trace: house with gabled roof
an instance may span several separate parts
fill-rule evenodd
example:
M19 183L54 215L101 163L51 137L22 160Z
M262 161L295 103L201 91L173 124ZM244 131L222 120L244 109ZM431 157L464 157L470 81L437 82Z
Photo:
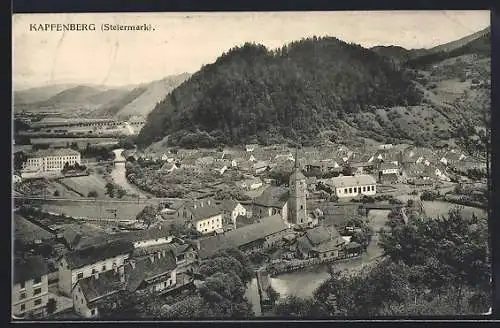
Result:
M235 200L224 200L220 201L220 207L222 208L224 216L224 220L225 222L229 222L234 225L235 228L236 226L236 221L239 216L246 217L247 213L246 209L242 204Z
M162 166L158 171L158 172L169 173L180 168L180 163L174 162L167 162L162 165Z
M102 245L114 241L131 242L134 248L170 243L172 240L169 227L162 225L156 225L148 229L116 233L114 234L85 239L81 241L78 248L83 248L98 245Z
M195 164L196 166L204 168L211 166L215 163L215 158L212 156L205 156L197 159L196 158Z
M223 221L223 211L219 205L212 199L202 199L198 200L193 200L186 203L177 210L177 217L185 220L188 225L193 227L199 232L203 234L215 232L222 229Z
M257 147L258 149L258 144L248 144L245 146L245 150L248 152L253 152Z
M289 225L284 222L278 214L274 216L263 218L256 223L250 224L234 230L226 232L221 235L203 239L197 241L198 252L201 260L209 259L220 251L235 248L237 248L244 252L250 252L271 247L277 245L290 230Z
M298 255L305 259L310 258L328 259L339 257L339 253L345 245L345 241L333 226L325 227L319 226L309 230L301 237L297 241L297 251Z
M328 179L326 183L331 186L334 191L336 196L340 198L353 197L360 195L372 196L376 194L376 181L371 175L362 174L354 176L341 176Z
M66 296L71 297L73 288L79 280L97 273L113 270L118 270L129 257L134 248L133 242L117 240L105 244L89 246L85 248L72 251L67 253L58 259L59 280L58 285L59 291Z
M261 179L257 177L252 177L254 178L245 179L237 183L237 185L241 188L245 190L255 190L260 188L263 184Z
M253 170L255 174L260 174L264 172L269 169L270 163L267 161L259 161L254 164L253 165Z
M289 192L287 188L270 186L262 192L262 194L255 199L253 204L253 208L252 212L254 216L261 217L266 217L274 215L280 215L285 222L288 218L288 206Z
M173 289L177 283L176 259L172 250L167 250L165 249L154 254L142 257L135 257L128 260L124 272L125 270L126 283L125 288L127 292L142 293L148 293L163 294Z
M72 293L73 306L75 313L84 318L97 318L99 315L99 306L105 302L111 297L119 293L125 289L125 277L123 272L107 271L102 273L98 273L79 280L73 288Z

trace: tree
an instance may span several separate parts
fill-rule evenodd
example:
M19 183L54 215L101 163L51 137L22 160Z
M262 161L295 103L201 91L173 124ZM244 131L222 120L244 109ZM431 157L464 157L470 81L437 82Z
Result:
M138 221L143 222L149 226L153 223L155 219L158 212L158 210L155 206L151 205L146 205L141 212L137 214L136 219Z
M19 151L14 153L14 169L15 171L19 171L21 170L23 165L27 160L28 156L22 151Z
M123 198L126 194L127 193L126 190L125 190L121 187L120 186L116 186L115 189L116 194L118 198Z
M57 303L56 299L52 298L50 298L47 303L46 306L46 310L48 314L52 314L56 311L57 307Z
M301 318L305 318L312 317L314 310L315 305L311 299L305 299L292 295L287 297L282 301L278 302L274 308L274 312L277 316L288 317Z
M110 196L110 197L114 197L115 185L113 183L109 182L108 183L107 182L105 186L106 192L106 194Z
M121 148L126 149L124 150L134 149L135 145L134 138L131 136L126 136L128 137L120 138L118 142L118 147Z
M64 172L68 172L66 171L70 170L70 166L69 162L65 162L65 163L62 170Z

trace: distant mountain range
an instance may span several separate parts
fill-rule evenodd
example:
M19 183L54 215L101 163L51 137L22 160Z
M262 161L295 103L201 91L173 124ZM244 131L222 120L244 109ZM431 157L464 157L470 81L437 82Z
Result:
M159 142L186 147L199 147L250 142L278 142L300 140L312 143L328 140L347 140L367 138L383 141L405 141L423 143L433 143L451 138L456 125L467 119L478 119L478 114L488 106L485 96L489 93L490 48L488 28L461 39L429 49L408 50L397 46L366 48L330 37L305 39L293 42L273 52L261 45L249 44L234 48L223 54L213 63L205 66L164 98L149 115L145 126L138 135L138 142L143 147ZM467 104L467 109L460 108L461 104Z
M44 110L54 110L62 112L70 112L75 109L87 110L89 116L98 117L113 117L126 119L131 116L144 116L148 114L161 99L173 89L184 81L190 75L185 73L179 75L169 76L163 79L144 84L113 88L96 85L61 84L32 88L18 91L14 91L14 106L15 110L23 109L31 111Z
M122 97L118 97L113 101L101 107L102 108L93 115L106 116L113 116L119 118L125 118L136 115L143 116L145 117L165 96L187 79L190 75L186 73L178 75L170 76L160 80L138 86L133 89Z

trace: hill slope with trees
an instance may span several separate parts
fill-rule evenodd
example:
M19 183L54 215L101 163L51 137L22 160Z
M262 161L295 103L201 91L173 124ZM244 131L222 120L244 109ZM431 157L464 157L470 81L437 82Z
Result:
M406 75L388 60L372 51L355 44L348 44L333 37L302 39L272 52L262 45L248 44L234 48L220 57L212 64L205 66L159 103L150 115L138 138L139 144L144 146L160 140L169 134L169 143L185 146L201 146L208 142L227 144L238 144L257 139L282 138L295 139L299 136L311 140L338 120L344 120L346 115L369 111L376 107L411 106L421 103L422 95Z

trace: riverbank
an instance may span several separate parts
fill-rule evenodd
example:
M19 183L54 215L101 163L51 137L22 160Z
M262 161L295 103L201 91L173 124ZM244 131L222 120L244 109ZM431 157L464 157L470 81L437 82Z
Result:
M129 182L126 176L126 163L122 161L126 161L122 154L124 151L124 149L120 148L118 149L114 149L113 152L115 155L115 164L110 174L111 177L114 183L124 189L129 197L142 198L152 198L152 195L140 189L134 185Z

